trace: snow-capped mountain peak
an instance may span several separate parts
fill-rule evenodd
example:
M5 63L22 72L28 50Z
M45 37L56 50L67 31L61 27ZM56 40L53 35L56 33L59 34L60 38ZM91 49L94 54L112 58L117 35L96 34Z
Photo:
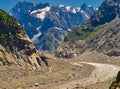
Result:
M57 6L60 8L64 7L64 5L60 4L62 5Z
M71 11L72 6L66 6L66 10L69 11Z
M46 7L42 9L35 10L30 13L31 16L39 18L42 20L44 20L44 19L46 15L46 13L50 11L50 7L46 6L48 7Z
M49 6L49 4L48 3L44 4L40 3L40 4L29 3L25 2L23 3L19 3L12 8L10 12L12 16L16 18L24 27L26 31L26 32L33 43L36 47L37 49L51 51L51 50L55 50L59 44L63 41L65 36L74 28L81 25L82 24L88 19L89 19L92 14L93 14L95 10L94 7L89 7L86 5L85 4L81 7L75 8L71 6L60 5L56 6Z
M76 10L78 12L82 9L79 7L77 7Z
M73 13L75 14L76 13L76 9L73 9L72 12Z

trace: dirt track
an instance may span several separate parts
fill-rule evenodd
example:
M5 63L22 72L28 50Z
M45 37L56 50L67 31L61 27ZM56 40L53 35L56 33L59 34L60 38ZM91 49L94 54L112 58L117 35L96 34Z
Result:
M107 81L111 80L116 77L117 74L120 69L120 67L113 64L98 63L92 62L83 62L79 60L75 61L67 61L61 60L60 62L57 60L55 60L50 62L54 64L52 72L47 72L48 70L47 68L45 74L44 72L40 70L41 71L28 71L17 68L14 66L11 68L7 67L3 68L1 66L0 75L1 75L0 80L0 89L19 89L19 88L16 87L24 87L20 89L24 89L109 89L108 88L110 85L109 83L106 88L106 85L104 86L105 88L101 88L102 85L103 87L103 83ZM92 84L92 88L90 88L91 86ZM59 68L58 66L59 64ZM99 87L98 85L99 83ZM54 62L56 63L53 63Z
M72 65L82 66L85 67L82 65L89 65L93 67L94 67L94 71L93 69L90 75L88 73L89 77L81 79L79 77L75 79L68 81L67 81L63 83L59 83L54 85L55 84L50 84L48 88L45 84L46 87L42 88L41 86L32 88L29 89L85 89L82 87L88 86L90 85L99 83L107 81L114 78L120 69L120 67L108 64L98 63L86 62L82 62L78 61L80 62L71 62ZM101 89L101 87L97 87L99 88L84 88L87 89ZM86 71L86 75L87 73L89 71ZM82 75L81 73L80 75Z
M86 86L100 82L108 81L109 80L115 77L118 72L120 69L120 67L112 65L106 64L97 63L83 62L78 62L80 63L71 63L74 65L80 65L81 67L81 63L83 64L87 64L95 67L95 68L92 72L90 76L87 78L85 78L81 80L80 79L69 82L59 86L56 86L55 89L72 89L76 87L80 87L78 86L82 87Z

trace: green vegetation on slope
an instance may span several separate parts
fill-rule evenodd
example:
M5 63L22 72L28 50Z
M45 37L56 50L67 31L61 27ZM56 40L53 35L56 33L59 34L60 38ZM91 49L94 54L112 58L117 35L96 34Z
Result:
M20 29L23 29L14 18L4 11L0 9L0 41L2 41L2 43L8 40L11 40L9 39L14 37L17 38L14 36L19 36L21 34L23 36L25 36L25 32Z
M65 37L65 41L72 41L81 40L88 39L93 36L98 34L102 29L104 26L104 24L108 23L115 19L116 17L120 17L119 8L120 8L119 1L113 0L105 0L101 6L99 8L89 20L81 26L74 29Z
M17 25L17 21L11 16L7 13L1 9L0 10L0 21L10 25Z
M93 27L89 25L86 24L80 27L75 28L75 29L66 36L65 41L72 41L81 40L88 39L98 34L103 30L101 29L105 26L104 25L100 25L96 27Z
M39 55L39 53L37 53L35 47L32 44L27 37L24 31L22 26L20 25L19 24L14 18L4 11L0 9L0 65L9 65L13 63L17 63L19 65L23 67L27 68L29 67L26 65L32 66L28 68L35 68L34 69L38 67L35 65L38 65L39 68L40 62L39 65L36 63L38 63L37 58L37 54ZM34 65L33 64L32 65L33 61L30 60L34 60ZM40 59L39 57L38 59Z

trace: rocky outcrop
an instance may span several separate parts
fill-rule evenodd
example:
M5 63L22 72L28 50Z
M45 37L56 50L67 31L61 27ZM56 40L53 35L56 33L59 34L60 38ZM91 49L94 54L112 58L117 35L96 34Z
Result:
M69 59L70 58L75 57L83 53L84 52L85 42L86 41L78 41L74 42L67 42L62 44L58 47L56 53L55 51L55 56L61 58L65 58Z
M116 82L115 80L111 85L109 89L119 89L120 87L120 71L119 71L116 78Z
M31 69L35 69L40 67L41 65L41 61L42 63L40 56L41 55L40 52L38 52L32 44L32 43L29 39L24 31L22 26L12 17L8 14L2 10L0 10L0 65L3 66L1 65L6 65L17 64L23 67L24 68Z

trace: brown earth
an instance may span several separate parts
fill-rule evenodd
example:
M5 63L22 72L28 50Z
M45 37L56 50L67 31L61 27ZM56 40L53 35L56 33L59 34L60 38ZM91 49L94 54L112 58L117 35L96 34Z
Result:
M59 59L54 57L54 59L47 59L50 66L48 67L47 68L44 64L42 65L43 66L45 66L40 68L42 69L29 71L30 70L23 69L15 65L7 66L1 66L0 69L0 89L108 89L115 77L112 76L110 79L103 81L94 82L97 80L94 77L93 83L89 83L89 79L91 75L96 68L88 63L99 63L102 65L104 64L109 65L114 65L119 66L120 58L118 57L109 57L103 54L94 52L86 52L83 54L75 58L66 60L64 59ZM107 70L109 70L108 73L109 71L111 76L112 73L112 67L110 72L109 67ZM87 63L80 63L78 62L87 62ZM103 71L102 71L104 75L105 68ZM78 66L77 62L78 63L80 64ZM117 73L113 74L116 75L117 75ZM101 79L99 80L102 80L102 76ZM78 83L81 82L81 84ZM99 75L99 70L98 73ZM88 86L87 84L88 82ZM70 87L71 85L72 87ZM73 83L73 86L72 85Z

